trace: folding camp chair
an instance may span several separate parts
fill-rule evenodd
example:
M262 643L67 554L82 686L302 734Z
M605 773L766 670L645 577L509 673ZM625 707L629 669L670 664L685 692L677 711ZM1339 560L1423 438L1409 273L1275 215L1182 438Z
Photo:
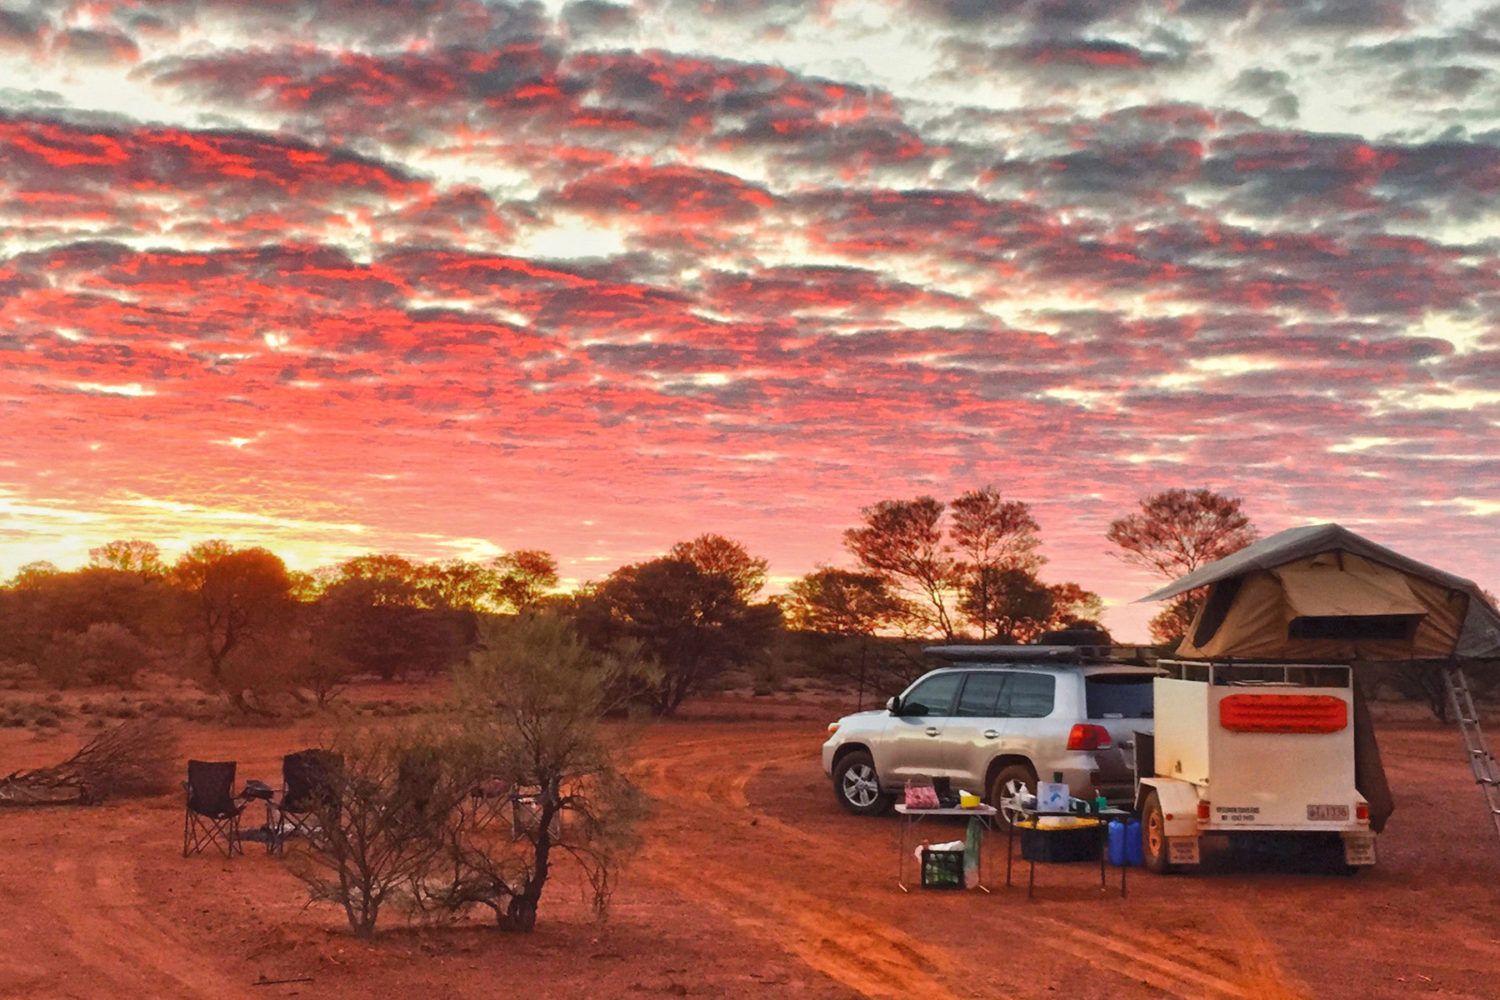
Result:
M433 751L410 750L401 754L398 760L396 783L396 818L416 830L430 818L430 814L435 808L435 798L442 773L441 761Z
M283 757L283 785L281 798L269 804L274 816L267 845L269 853L284 852L286 840L292 835L313 836L319 828L318 811L326 806L336 806L336 782L343 768L343 757L327 750L307 749Z
M239 843L239 818L247 802L236 799L233 793L236 769L236 762L208 762L189 760L184 790L186 794L183 851L184 858L199 852L216 842L228 857L244 852Z
M482 827L488 825L504 815L512 805L512 787L504 778L490 777L475 784L470 790L468 796L468 809L475 824Z
M543 787L534 786L517 786L513 788L510 796L511 814L511 836L513 840L536 836L539 830L542 800L545 793ZM551 839L557 839L561 837L563 822L563 810L559 809L552 814L549 825Z

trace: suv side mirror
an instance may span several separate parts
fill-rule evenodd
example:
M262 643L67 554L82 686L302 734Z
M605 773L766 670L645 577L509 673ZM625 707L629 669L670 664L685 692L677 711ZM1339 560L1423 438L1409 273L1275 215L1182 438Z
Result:
M899 715L901 708L901 700L899 696L892 696L886 703L886 707L889 712L894 715Z

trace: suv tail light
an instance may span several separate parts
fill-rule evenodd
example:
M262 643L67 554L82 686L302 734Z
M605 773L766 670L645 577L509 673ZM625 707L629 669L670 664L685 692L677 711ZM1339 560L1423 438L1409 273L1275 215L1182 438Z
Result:
M1367 803L1357 803L1355 809L1356 820L1361 823L1368 823L1370 818L1369 811L1369 807Z
M1209 802L1200 800L1197 806L1197 817L1200 823L1206 823L1210 821L1211 817L1211 810Z
M1111 737L1107 729L1102 726L1081 723L1073 725L1067 743L1067 749L1071 751L1089 751L1109 748L1112 744Z

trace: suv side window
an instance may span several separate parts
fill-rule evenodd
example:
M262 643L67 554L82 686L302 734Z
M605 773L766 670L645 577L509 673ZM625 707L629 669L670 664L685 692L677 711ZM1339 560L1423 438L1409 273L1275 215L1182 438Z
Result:
M951 715L956 694L965 675L959 671L934 676L921 682L902 699L900 714L904 716L919 716L938 717Z
M1052 713L1055 700L1055 679L1052 675L1022 672L1013 672L1008 674L1007 682L999 700L997 715L1013 718L1044 718Z
M967 675L967 681L961 693L955 714L960 717L971 717L992 718L997 716L997 706L1001 690L1007 676L1004 672L990 671L977 671Z

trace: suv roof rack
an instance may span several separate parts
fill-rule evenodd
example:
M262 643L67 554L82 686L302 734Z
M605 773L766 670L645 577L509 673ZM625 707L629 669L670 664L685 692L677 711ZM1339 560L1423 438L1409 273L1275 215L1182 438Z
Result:
M1124 663L1152 665L1154 661L1153 650L1149 647L1113 645L955 645L925 646L923 653L952 662L975 663L999 663L1012 662L1069 664Z

